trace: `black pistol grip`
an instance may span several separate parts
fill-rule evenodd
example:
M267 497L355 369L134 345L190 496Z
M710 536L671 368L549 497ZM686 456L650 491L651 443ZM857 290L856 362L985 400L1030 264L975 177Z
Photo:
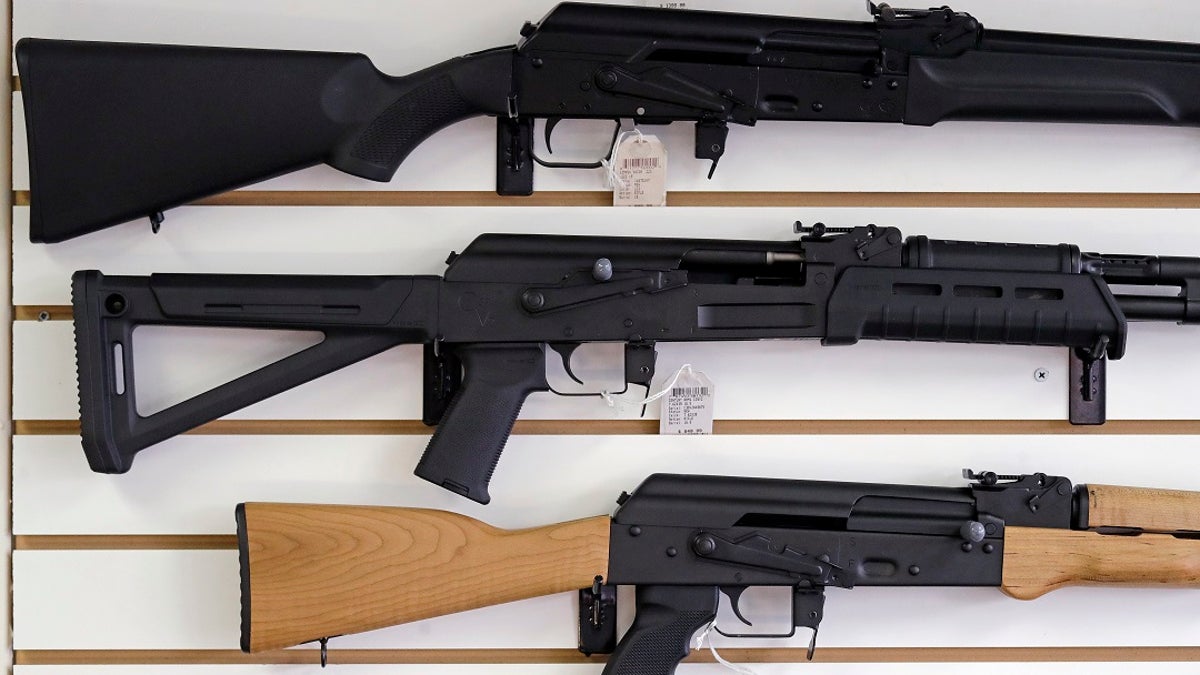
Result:
M518 344L472 345L457 348L456 352L462 363L464 372L462 385L450 402L444 415L415 470L417 476L481 504L489 503L488 485L526 397L532 392L550 390L545 375L545 357L543 344Z
M718 603L718 588L713 586L650 586L639 586L636 590L636 613L633 624L617 646L603 671L603 675L671 675L680 661L689 653L691 640L695 632L715 619Z
M498 49L457 58L407 76L390 78L380 73L367 61L361 67L371 70L347 79L370 81L376 83L366 87L347 87L348 92L358 88L382 92L367 101L338 95L338 104L360 123L336 146L328 161L331 166L351 174L376 181L389 181L405 158L428 137L449 125L467 118L488 114L499 115L506 113L513 54L511 49Z

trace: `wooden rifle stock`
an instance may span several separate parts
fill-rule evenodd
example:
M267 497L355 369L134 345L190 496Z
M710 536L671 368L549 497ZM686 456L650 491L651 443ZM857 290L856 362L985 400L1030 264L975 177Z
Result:
M1021 599L1032 599L1063 586L1104 583L1146 586L1200 586L1200 493L1183 491L1099 485L1087 485L1088 531L1021 527L1007 527L1005 531L1002 590L1010 596ZM1107 534L1095 531L1106 527L1117 532Z
M236 509L242 580L242 650L255 652L291 646L324 637L359 632L492 605L591 586L595 575L607 576L610 518L603 516L524 530L503 530L455 513L427 509L260 503L246 503Z

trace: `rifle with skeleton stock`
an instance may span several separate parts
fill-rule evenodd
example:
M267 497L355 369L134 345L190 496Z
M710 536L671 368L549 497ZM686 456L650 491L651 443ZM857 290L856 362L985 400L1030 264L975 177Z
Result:
M402 77L385 76L362 54L21 39L16 48L28 139L31 193L30 234L34 242L59 241L147 215L157 232L165 208L320 163L366 179L388 182L409 153L435 132L465 118L487 115L497 118L497 192L525 196L533 191L533 164L588 169L602 164L551 161L534 153L534 121L543 119L548 154L554 125L565 119L632 121L638 124L695 123L695 157L716 163L725 151L729 124L754 125L758 120L883 122L928 125L944 120L1056 121L1197 126L1200 122L1200 46L1192 44L989 30L971 16L948 9L907 10L871 4L873 22L856 22L703 11L561 3L536 24L525 23L518 44L469 54Z
M571 356L582 343L623 342L625 382L649 389L655 373L656 343L819 337L827 345L849 345L863 339L1068 347L1070 419L1075 424L1100 424L1105 419L1105 363L1125 353L1128 321L1200 322L1200 258L1086 254L1075 246L943 241L916 235L905 240L897 228L870 226L841 229L797 225L798 241L768 241L485 234L450 259L444 276L327 276L176 274L110 277L93 270L74 274L72 290L83 447L94 472L125 473L140 449L395 346L424 344L424 423L438 426L416 469L416 475L482 504L489 502L488 484L526 396L552 390L545 376L545 347L550 346L573 379ZM137 412L133 333L145 325L236 327L321 331L324 341L152 415ZM1179 287L1177 297L1154 292L1113 294L1109 284Z
M604 675L669 675L687 653L694 633L715 621L720 593L728 597L738 619L750 625L737 605L747 587L768 586L792 588L792 626L811 629L810 660L828 589L862 586L995 586L1014 598L1032 599L1062 586L1099 583L1200 588L1200 493L1103 485L1073 486L1067 478L1042 474L1011 476L963 471L974 483L964 488L656 474L619 499L615 514L517 531L500 530L463 515L428 509L251 503L236 508L242 586L242 649L251 653L321 640L323 663L327 638L553 593L579 590L579 648L586 653L611 653ZM636 614L632 625L617 644L616 585L636 585Z

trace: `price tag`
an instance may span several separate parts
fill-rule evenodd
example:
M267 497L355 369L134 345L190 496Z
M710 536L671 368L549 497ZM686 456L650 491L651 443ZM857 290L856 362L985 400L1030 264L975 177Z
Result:
M702 372L684 368L665 392L661 408L660 425L660 435L692 435L711 434L713 425L714 397L715 393L712 381Z
M612 157L612 182L614 193L614 206L666 206L666 186L667 152L664 144L655 136L639 134L624 137L618 144Z

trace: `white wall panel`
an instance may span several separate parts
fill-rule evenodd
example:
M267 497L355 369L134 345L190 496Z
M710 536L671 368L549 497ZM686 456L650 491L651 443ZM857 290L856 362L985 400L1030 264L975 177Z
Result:
M850 347L827 348L808 340L731 344L660 344L656 391L682 363L689 363L708 374L720 389L716 405L717 417L731 419L1066 419L1066 350L1023 347L866 342ZM420 346L396 348L229 415L235 419L420 419ZM1109 419L1193 419L1200 416L1200 400L1186 394L1200 372L1200 361L1191 358L1197 327L1134 326L1129 356L1109 366ZM78 416L71 322L18 322L14 327L14 376L18 393L13 404L15 419L71 419ZM524 419L587 419L636 418L640 411L640 388L622 397L626 405L619 410L607 407L599 397L560 397L542 392L531 396L521 414ZM210 379L220 353L213 353L211 362L171 352L145 355L161 368L138 374L138 383L153 377L165 378L181 394L193 392L198 379ZM611 361L594 358L583 371L604 378L619 367L619 353L603 352ZM1039 367L1049 371L1045 381L1033 379ZM163 351L179 347L163 340L158 345ZM651 404L647 414L653 417L658 404ZM194 346L197 342L180 340L179 345Z
M861 663L836 664L822 663L803 664L804 672L810 675L957 675L967 668L974 675L1005 675L1017 669L1030 675L1052 674L1059 675L1126 675L1131 667L1128 663L1089 663L1085 664L1055 663L992 663L973 661L968 663L869 664ZM600 675L603 666L586 664L386 665L352 665L336 664L337 671L351 675L423 675L428 672L437 675ZM163 672L172 675L303 675L312 672L312 665L170 666L18 666L14 675L158 675ZM677 672L683 675L729 675L724 666L714 664L682 664ZM752 670L759 675L786 675L796 672L796 664L753 664ZM1153 663L1154 672L1169 675L1194 673L1195 664L1187 663Z
M719 417L739 419L886 419L1066 418L1066 356L1063 350L959 345L863 343L849 348L827 349L812 341L789 342L771 341L760 344L665 344L659 347L658 383L665 383L677 367L687 362L708 374L720 389L715 410ZM421 406L421 347L409 346L394 349L229 415L237 419L420 419ZM63 356L73 353L71 322L20 322L14 326L15 354L14 374L19 391L30 391L14 401L17 419L70 419L78 416L74 363ZM522 419L583 419L637 418L641 393L638 389L621 398L627 405L619 410L607 407L599 397L560 397L545 393L531 395L522 412ZM213 363L172 352L154 357L172 386L190 392L196 380L209 377ZM1150 417L1157 417L1159 403L1173 401L1169 394L1151 389L1130 401L1133 411L1110 406L1111 418L1136 417L1140 405ZM1034 370L1046 366L1054 379L1040 382L1034 379ZM1195 412L1200 403L1189 400L1180 403ZM138 383L156 376L143 370L138 376ZM619 354L614 355L613 369L620 369ZM994 389L999 380L1012 386ZM603 364L594 362L599 375Z
M69 304L70 275L78 269L99 269L108 274L145 274L156 272L381 274L443 274L448 252L461 251L480 233L504 233L795 240L794 221L851 227L870 223L898 227L906 236L923 235L939 239L1077 244L1085 251L1163 255L1200 255L1200 229L1193 209L1126 209L701 208L623 209L576 207L513 208L509 207L450 208L446 207L185 207L169 212L160 234L153 236L144 220L50 246L28 243L28 208L15 208L15 304Z
M14 557L15 648L19 649L237 649L239 608L236 551L18 551ZM1200 590L1111 588L1058 590L1034 601L1016 601L991 588L865 588L829 590L819 641L823 647L978 646L1090 646L1190 644L1200 627L1194 609ZM334 639L338 648L570 648L575 645L577 612L573 593L564 593ZM713 638L718 646L805 646L808 635L787 640ZM55 607L53 612L40 611L32 605Z
M1200 490L1200 459L1194 436L1047 435L1043 436L513 436L495 478L489 507L467 502L411 475L428 436L181 436L142 453L126 476L90 473L76 436L18 436L13 440L13 527L18 535L231 534L233 505L245 500L381 504L451 509L509 529L610 512L614 497L656 470L957 486L959 468L1044 472L1087 482ZM13 209L13 305L65 305L72 271L96 268L113 275L159 272L441 274L445 256L483 232L502 232L789 239L794 219L845 226L873 222L936 238L1080 244L1085 251L1200 256L1196 210L1104 209L688 208L516 208L188 207L170 210L162 232L154 237L143 220L50 247L28 243L28 207ZM768 123L734 130L714 181L704 180L707 163L693 160L690 124L659 129L671 150L670 190L821 191L999 191L1200 192L1200 134L1195 129L1038 124L946 123L927 129L897 125ZM716 381L718 419L1065 419L1067 362L1061 349L897 343L825 349L812 341L660 346L659 382L689 361ZM415 2L295 0L15 0L14 35L360 51L389 73L409 72L465 52L513 41L523 20L541 17L553 3L538 0ZM18 550L13 563L13 636L17 650L237 649L238 615L237 552L184 550ZM831 589L818 647L1167 646L1196 644L1198 590L1068 588L1026 604L989 589ZM235 419L411 419L420 417L420 349L398 348L231 415ZM563 594L333 640L333 648L572 648L575 614L573 598ZM1200 419L1198 327L1138 324L1131 327L1127 357L1109 366L1111 419ZM1040 3L962 0L953 4L992 28L1066 32L1200 42L1200 3L1169 0L1135 8L1107 0L1058 0ZM277 190L492 190L494 137L491 120L472 120L439 133L413 153L390 183L373 183L318 166L254 187ZM13 419L69 420L78 418L70 321L17 321L13 327ZM177 333L146 345L145 397L163 401L234 371L233 352L275 349L250 335L220 338ZM805 664L815 675L950 673L1191 673L1195 664ZM316 673L316 665L21 666L15 675L117 674L224 675ZM352 675L384 673L599 675L599 665L338 665ZM863 4L846 0L697 0L688 6L865 20ZM636 396L617 412L597 401L537 395L523 410L524 419L636 419ZM538 190L600 190L600 173L538 170ZM20 93L13 100L13 188L29 189ZM608 132L593 129L555 143L576 153L604 144ZM581 353L580 374L601 376L613 349ZM685 665L682 675L727 673L718 665ZM755 664L761 675L794 672L795 664ZM1036 368L1050 370L1046 383L1033 380ZM779 646L775 640L735 644Z
M411 474L428 438L424 436L189 436L176 438L139 455L128 475L94 475L88 470L77 436L23 436L16 439L14 454L16 534L216 534L234 532L233 505L242 501L381 504L454 510L505 528L531 527L612 512L618 494L655 472L727 474L806 479L965 486L958 472L965 467L1002 473L1039 472L1066 476L1077 483L1123 484L1200 490L1200 457L1192 437L1180 436L670 436L513 436L492 483L493 502L486 506L463 500ZM1130 461L1132 447L1139 457L1156 457L1158 461Z

